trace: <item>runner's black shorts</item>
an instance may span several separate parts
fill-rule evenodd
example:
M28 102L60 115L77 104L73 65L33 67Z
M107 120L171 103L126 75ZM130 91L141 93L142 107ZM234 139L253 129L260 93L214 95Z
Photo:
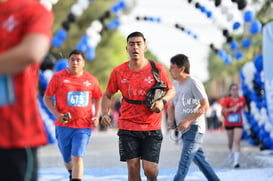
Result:
M236 128L241 128L242 130L243 126L225 126L225 129L228 130L232 130Z
M163 138L163 136L161 130L143 131L136 131L124 130L120 129L118 132L119 140L119 145L120 161L126 161L135 158L139 158L148 161L156 163L160 162L159 161L160 151Z
M37 181L38 179L37 170L38 172L38 169L37 148L14 149L4 149L0 148L0 180L3 181L22 181L26 180L31 181Z

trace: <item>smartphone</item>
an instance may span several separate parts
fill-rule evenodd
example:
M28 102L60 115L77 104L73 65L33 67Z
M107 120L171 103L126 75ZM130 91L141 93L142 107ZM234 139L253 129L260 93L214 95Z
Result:
M71 119L71 115L69 111L68 113L66 113L64 114L65 118L65 121L67 121Z

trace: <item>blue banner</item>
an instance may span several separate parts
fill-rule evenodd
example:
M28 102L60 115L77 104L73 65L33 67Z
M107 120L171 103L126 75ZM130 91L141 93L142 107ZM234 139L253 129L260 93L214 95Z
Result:
M273 66L273 21L271 21L264 26L263 31L263 55L264 73L265 91L267 103L267 108L271 122L273 123L273 70L272 72Z

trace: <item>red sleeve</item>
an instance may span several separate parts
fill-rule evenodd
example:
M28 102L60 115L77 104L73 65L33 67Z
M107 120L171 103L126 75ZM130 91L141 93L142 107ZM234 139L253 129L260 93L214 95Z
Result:
M28 27L27 28L25 33L41 33L51 38L52 34L53 17L53 13L46 9L42 4L38 3L35 4L35 5L31 7L32 8L28 10L28 15L27 15L25 23L27 23L29 24L24 27Z
M117 72L115 68L111 73L109 79L107 86L106 91L112 94L115 94L119 89L117 78Z
M229 97L227 97L223 99L222 104L221 102L222 107L227 108L228 103L229 101Z
M53 76L50 81L44 94L51 97L54 96L57 86L57 81L58 83L56 75L53 75Z

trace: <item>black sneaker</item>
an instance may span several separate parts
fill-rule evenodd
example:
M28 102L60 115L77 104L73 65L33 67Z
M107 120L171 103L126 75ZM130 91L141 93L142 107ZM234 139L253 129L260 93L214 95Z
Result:
M239 163L238 163L234 165L233 168L240 168L240 167Z

